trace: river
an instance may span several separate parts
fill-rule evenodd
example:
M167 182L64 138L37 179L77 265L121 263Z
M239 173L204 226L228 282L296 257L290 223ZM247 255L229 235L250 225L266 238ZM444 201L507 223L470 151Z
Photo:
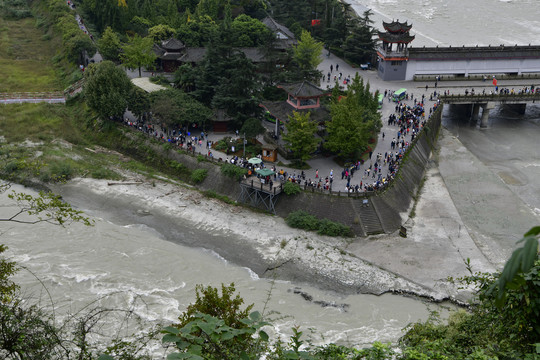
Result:
M413 25L411 33L417 35L411 46L463 46L488 45L497 46L501 44L510 45L526 45L532 43L537 45L540 38L540 22L538 4L536 0L438 0L411 0L407 1L391 0L347 0L360 15L368 8L372 10L374 14L371 18L374 22L374 26L382 30L382 21L391 22L392 20L407 21Z
M255 309L262 311L267 301L266 312L278 312L270 317L279 318L275 323L274 330L277 334L290 335L292 326L298 325L308 334L307 328L316 328L312 338L315 343L334 342L361 345L375 341L392 342L400 336L402 328L411 322L427 318L429 310L440 308L415 299L394 295L342 295L317 289L308 285L259 278L253 271L230 263L211 251L181 245L182 238L166 240L156 230L141 225L123 223L129 217L107 214L105 207L98 211L78 206L96 221L92 228L76 223L63 227L43 223L32 225L10 223L3 228L2 242L9 246L8 255L20 265L28 270L22 269L15 278L27 296L50 308L51 302L45 290L52 296L56 313L61 319L85 307L98 305L133 310L144 319L144 326L149 327L155 324L171 324L195 297L195 285L200 284L217 286L234 282L239 292L248 304L256 303ZM209 232L175 224L180 236L203 241L205 237L221 236L223 241L228 241L227 235L215 231ZM17 207L4 205L0 210L0 216L12 215ZM99 218L106 213L115 223ZM5 194L1 198L2 204L9 204ZM23 187L13 186L19 192ZM116 318L111 317L112 323L117 322ZM36 281L34 274L41 280Z

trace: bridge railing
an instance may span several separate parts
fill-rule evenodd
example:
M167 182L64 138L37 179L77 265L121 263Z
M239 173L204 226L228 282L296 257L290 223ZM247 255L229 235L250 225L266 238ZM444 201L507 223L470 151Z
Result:
M533 101L540 100L540 91L533 93L513 93L495 94L497 93L489 94L461 94L439 95L439 99L443 102L451 103L458 101L483 102L494 101L518 101L516 100Z

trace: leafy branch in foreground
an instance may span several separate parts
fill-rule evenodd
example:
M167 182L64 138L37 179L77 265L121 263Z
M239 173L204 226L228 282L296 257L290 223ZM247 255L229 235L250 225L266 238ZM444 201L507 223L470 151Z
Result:
M503 306L507 297L507 293L506 289L516 289L523 286L525 283L524 275L532 269L538 257L540 226L536 226L529 230L518 243L524 243L523 247L516 249L511 255L497 281L493 283L489 290L489 295L496 290L496 303L499 308Z
M44 222L63 226L68 223L76 222L80 222L88 226L92 225L93 221L82 215L83 212L72 208L68 203L62 201L61 197L50 192L40 192L38 196L35 196L21 192L13 191L7 196L18 204L19 210L14 214L6 218L0 218L1 222L14 222L28 224L34 224Z

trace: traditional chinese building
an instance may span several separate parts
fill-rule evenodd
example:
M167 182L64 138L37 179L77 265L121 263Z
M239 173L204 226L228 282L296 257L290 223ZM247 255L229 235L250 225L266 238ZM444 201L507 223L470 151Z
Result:
M383 26L386 31L384 32L379 31L378 34L381 44L377 51L378 57L378 75L383 80L404 80L407 68L407 45L414 40L415 36L409 34L413 24L402 23L398 21L394 21L390 23L383 22Z
M154 46L154 52L157 57L157 62L158 68L162 68L166 72L174 72L179 67L180 63L178 59L185 54L185 46L182 41L174 38L170 38L170 39L162 41L160 45L156 44Z
M287 92L288 96L287 102L296 110L305 109L312 109L320 107L320 99L323 95L327 95L329 92L324 91L315 85L307 81L303 81L300 83L287 84L283 85L278 85L278 88L282 88Z

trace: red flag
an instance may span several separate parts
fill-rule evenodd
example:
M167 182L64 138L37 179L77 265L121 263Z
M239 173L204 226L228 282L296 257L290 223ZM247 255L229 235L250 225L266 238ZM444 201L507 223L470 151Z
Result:
M313 19L311 22L311 26L317 26L321 25L321 20L319 19Z
M493 81L493 85L496 86L497 86L497 80L494 76Z

